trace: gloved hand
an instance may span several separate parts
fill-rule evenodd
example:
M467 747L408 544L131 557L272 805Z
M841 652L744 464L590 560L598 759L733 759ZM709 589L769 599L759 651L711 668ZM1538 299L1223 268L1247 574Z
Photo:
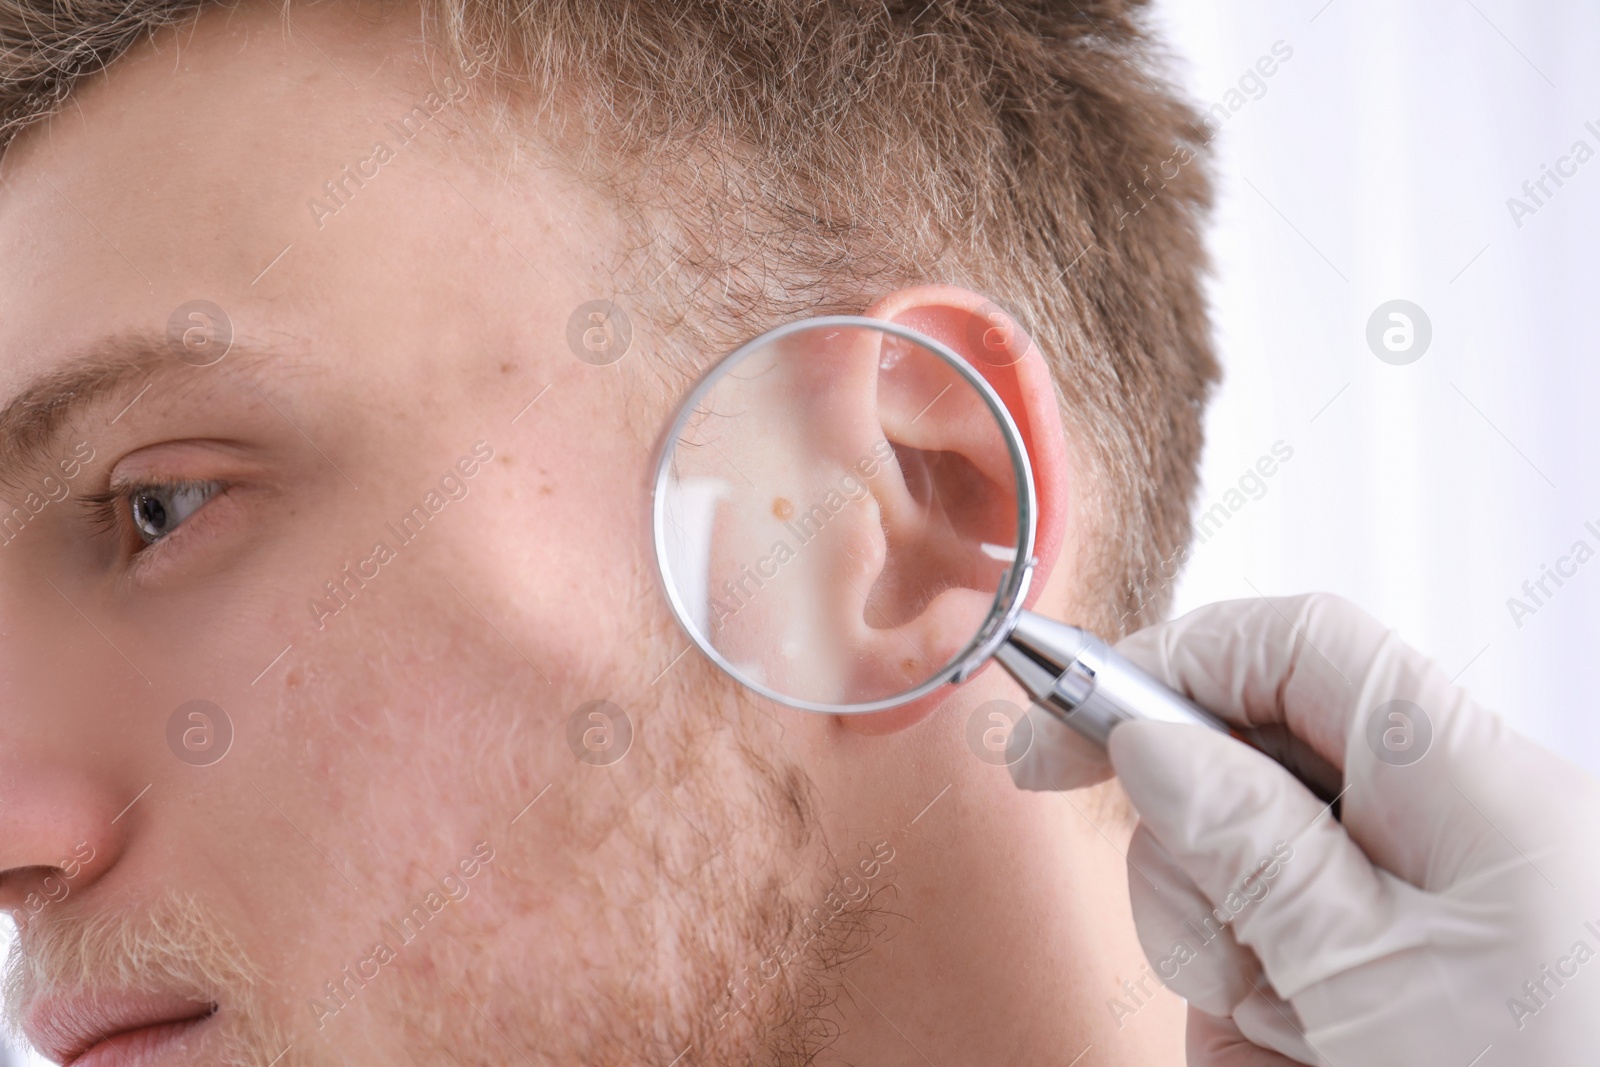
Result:
M1283 724L1345 771L1342 822L1278 765L1242 744L1198 726L1126 723L1110 735L1111 761L1141 818L1128 852L1130 887L1140 938L1152 969L1189 1001L1189 1063L1198 1067L1285 1067L1292 1062L1350 1067L1542 1067L1600 1063L1600 782L1513 731L1451 683L1442 670L1353 605L1328 595L1220 603L1127 638L1117 650L1205 708L1237 725Z

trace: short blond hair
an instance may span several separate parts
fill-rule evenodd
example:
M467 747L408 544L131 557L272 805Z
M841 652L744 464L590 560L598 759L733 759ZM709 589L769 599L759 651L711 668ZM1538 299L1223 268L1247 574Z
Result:
M1163 78L1142 2L1107 0L714 0L643 4L632 0L421 0L425 31L444 58L502 89L501 106L524 102L585 175L608 187L631 216L633 272L667 329L704 351L791 316L861 308L886 290L918 281L947 281L982 291L1026 325L1050 361L1082 481L1071 489L1079 545L1076 621L1116 634L1151 621L1165 610L1171 582L1162 572L1188 545L1206 398L1218 375L1205 311L1201 228L1211 192L1200 154L1208 135L1197 115ZM0 151L24 127L62 105L75 84L157 29L183 24L214 4L209 0L0 0Z

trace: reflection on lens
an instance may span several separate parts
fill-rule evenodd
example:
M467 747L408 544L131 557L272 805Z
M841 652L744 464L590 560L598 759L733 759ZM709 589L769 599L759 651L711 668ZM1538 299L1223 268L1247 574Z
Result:
M921 343L907 330L863 320L823 319L783 328L745 347L716 368L692 395L665 441L655 503L658 557L674 607L698 644L735 675L774 698L806 706L860 706L893 701L937 680L970 652L976 634L1006 602L999 593L1011 568L1031 549L1031 512L1018 501L1019 473L1026 485L1026 458L995 413L999 403L952 354Z

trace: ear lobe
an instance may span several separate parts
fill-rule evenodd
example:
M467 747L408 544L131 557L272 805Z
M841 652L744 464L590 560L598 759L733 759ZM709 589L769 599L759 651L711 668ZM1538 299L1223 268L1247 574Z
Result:
M969 574L954 587L917 598L905 595L921 574L950 572L951 540L1010 544L1015 512L1009 459L992 418L969 388L958 384L921 412L907 412L899 398L929 396L931 382L901 383L887 360L879 375L878 406L883 433L894 445L904 478L887 492L878 491L885 533L891 544L889 559L868 603L869 623L874 602L893 605L906 626L939 627L941 613L965 619L971 605L952 611L948 598L966 600L997 588L988 576ZM875 303L864 314L906 326L946 344L981 373L1005 404L1019 430L1033 470L1037 502L1035 554L1038 561L1027 601L1031 604L1047 581L1065 536L1068 500L1066 447L1053 380L1041 352L1018 322L979 295L953 286L922 286L900 290ZM839 716L842 724L859 733L878 734L903 729L926 717L948 694L936 693L914 703L876 714ZM919 487L937 479L939 500L965 502L945 509L948 526L930 523L927 508L931 495ZM930 617L915 618L915 610L925 610Z

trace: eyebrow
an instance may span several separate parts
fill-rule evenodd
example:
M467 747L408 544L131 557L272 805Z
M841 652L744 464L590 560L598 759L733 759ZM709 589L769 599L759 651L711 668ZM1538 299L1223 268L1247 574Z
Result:
M98 339L68 361L32 378L0 410L0 482L9 482L13 473L35 469L47 462L67 427L90 411L126 395L168 370L212 371L231 363L229 372L253 369L281 355L273 349L234 342L221 362L203 367L183 363L173 352L165 336L132 331Z

